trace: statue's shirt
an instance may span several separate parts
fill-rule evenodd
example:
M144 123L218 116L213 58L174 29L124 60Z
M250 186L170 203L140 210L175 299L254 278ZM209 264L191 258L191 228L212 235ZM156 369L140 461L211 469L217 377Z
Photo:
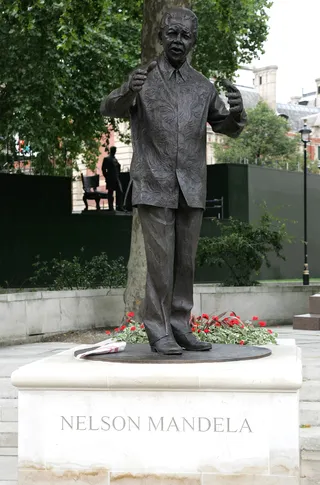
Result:
M185 62L179 70L175 70L162 54L158 59L156 67L150 72L140 93L133 93L129 88L129 81L110 94L102 103L102 113L107 116L122 118L131 117L133 156L131 168L132 191L132 205L146 204L159 207L178 208L179 185L189 207L205 208L206 192L206 144L207 122L211 125L213 131L235 137L240 134L245 124L246 116L244 111L236 120L226 108L211 82Z

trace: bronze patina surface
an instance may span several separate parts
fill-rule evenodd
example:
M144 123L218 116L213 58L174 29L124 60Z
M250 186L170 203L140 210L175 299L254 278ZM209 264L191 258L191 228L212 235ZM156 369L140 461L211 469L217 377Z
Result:
M85 358L88 360L123 363L139 363L144 364L153 363L157 364L164 363L180 363L184 364L189 363L208 363L249 360L263 358L271 355L271 350L263 347L233 345L229 344L212 344L212 350L199 352L200 351L185 351L180 355L166 355L150 351L149 345L145 344L127 344L126 348L124 352L100 355L96 354ZM84 351L82 350L77 350L74 355L76 355Z

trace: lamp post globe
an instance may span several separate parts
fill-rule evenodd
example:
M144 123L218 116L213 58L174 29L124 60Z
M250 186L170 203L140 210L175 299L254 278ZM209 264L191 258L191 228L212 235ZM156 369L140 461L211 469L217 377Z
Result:
M304 143L309 143L310 141L310 135L312 131L307 125L305 119L303 128L299 130L299 132L301 136L301 141Z

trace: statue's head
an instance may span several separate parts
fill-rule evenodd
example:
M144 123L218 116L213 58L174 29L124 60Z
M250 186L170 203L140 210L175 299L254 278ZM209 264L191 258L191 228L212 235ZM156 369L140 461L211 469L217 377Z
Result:
M170 63L175 67L183 64L192 48L196 44L198 25L198 20L195 14L191 10L180 7L177 7L167 10L162 19L159 34L159 39L163 46L166 55Z
M117 151L116 147L112 146L110 149L110 155L113 156L116 154L116 149Z

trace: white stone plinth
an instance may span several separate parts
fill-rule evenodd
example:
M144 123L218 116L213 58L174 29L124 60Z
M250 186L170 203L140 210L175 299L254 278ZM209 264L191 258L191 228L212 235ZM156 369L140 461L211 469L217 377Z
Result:
M19 485L56 485L165 485L299 485L299 411L298 391L302 383L302 373L300 351L295 345L272 346L273 356L257 360L223 363L179 364L129 364L81 361L75 359L71 350L23 367L13 373L11 382L19 388Z

